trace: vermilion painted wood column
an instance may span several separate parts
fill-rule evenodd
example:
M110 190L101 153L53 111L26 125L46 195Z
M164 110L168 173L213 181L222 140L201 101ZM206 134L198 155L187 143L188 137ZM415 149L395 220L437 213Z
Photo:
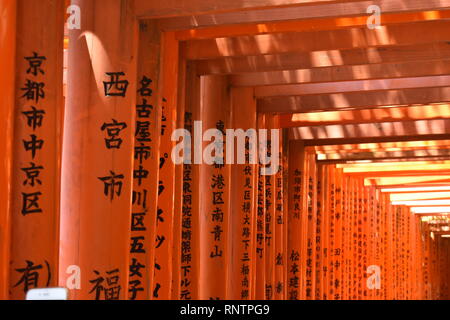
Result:
M328 181L329 185L328 192L328 199L329 203L328 212L329 216L328 223L329 227L328 246L328 296L327 300L335 300L336 294L335 284L336 276L336 271L335 264L336 258L335 254L336 242L336 180L336 170L335 166L329 166L329 177Z
M184 202L185 199L184 194L185 190L184 181L184 168L192 176L192 169L183 164L175 165L174 204L173 224L172 257L172 277L171 300L179 300L181 297L181 288L184 274L181 269L182 263L182 257L181 253L182 245L182 225ZM186 113L186 104L187 70L187 63L183 56L179 56L178 77L176 120L176 129L179 129L192 126L192 117Z
M324 259L323 252L324 234L323 221L325 213L324 208L326 200L324 196L325 170L325 166L319 164L317 170L317 200L316 223L316 235L314 245L314 254L316 259L315 268L316 266L315 277L316 286L315 291L315 300L323 300L323 289L324 285L323 270L323 265Z
M314 300L315 286L315 272L316 268L315 263L316 259L314 253L315 249L316 229L317 192L316 187L317 172L315 154L312 150L307 150L306 157L307 174L306 179L307 179L306 186L306 198L307 202L306 204L307 216L306 214L307 222L307 230L305 258L305 281L304 285L305 295L305 299L310 300Z
M264 300L266 297L266 254L266 243L265 239L266 235L266 228L265 224L266 218L266 211L265 207L266 203L266 177L261 174L262 165L258 164L257 183L257 205L255 230L255 234L254 236L256 240L255 247L256 258L255 261L255 300ZM258 125L258 129L266 129L266 114L258 114L257 123Z
M221 164L219 160L222 156L226 159L226 143L211 137L211 141L204 143L204 153L213 156L214 163L208 164L205 160L201 167L200 176L200 250L200 267L199 298L203 300L216 299L222 300L227 298L227 282L229 262L228 258L229 252L229 236L228 231L229 227L231 175L231 165ZM201 110L204 132L211 129L224 133L230 126L230 113L231 105L227 78L222 76L205 76L201 81ZM218 153L211 152L211 144L216 145ZM223 155L219 152L223 143Z
M147 252L142 235L131 240L130 227L131 223L133 178L134 128L137 87L137 23L134 12L133 1L105 0L73 0L72 4L80 5L81 13L81 30L69 30L69 57L68 92L66 109L62 177L61 212L61 285L66 285L66 279L73 280L66 271L79 269L81 273L81 287L73 286L72 299L96 299L101 300L126 299L130 296L128 290L130 253L143 254ZM143 128L143 140L147 129Z
M265 196L265 221L264 223L265 233L265 296L266 300L273 300L275 292L275 275L276 253L275 242L276 236L275 221L276 209L275 205L276 199L276 175L269 175L264 176ZM276 129L277 125L275 115L266 115L266 127L269 131L267 145L271 147L273 141L270 132L271 129ZM270 157L271 148L267 148L268 154Z
M170 157L175 144L172 140L172 134L177 128L178 83L179 60L179 43L175 38L174 33L168 32L164 32L161 43L162 47L161 60L160 82L158 100L158 106L162 111L161 124L160 161L159 185L156 234L155 245L155 273L153 293L153 299L164 300L170 299L172 292L172 276L173 272L172 264L174 211L175 179L175 165Z
M8 299L9 279L10 240L11 202L11 178L12 156L13 128L15 81L16 21L16 0L6 0L0 2L0 48L0 70L2 70L0 77L0 85L3 93L0 102L0 139L4 144L0 150L0 182L1 186L0 197L0 300L4 300Z
M329 294L330 272L329 273L330 249L330 243L329 239L330 235L330 199L329 195L330 189L330 165L323 165L323 179L321 184L323 197L324 200L322 205L323 209L323 214L321 226L322 231L321 235L322 257L321 261L322 267L322 284L321 288L322 292L322 300L330 300Z
M142 242L145 248L145 253L140 250L135 250L130 246L129 298L133 300L148 300L153 298L153 288L156 227L160 155L159 151L161 123L161 112L158 102L158 88L160 68L160 33L154 21L141 21L139 27L139 49L138 53L137 88L136 115L133 127L134 141L134 177L130 231L130 242L134 243L135 239L144 238Z
M283 133L280 129L280 150L279 154L280 164L280 169L275 177L275 207L276 211L275 232L275 284L274 291L276 300L286 300L286 283L285 278L287 271L287 254L286 241L287 237L286 230L286 217L287 209L285 205L285 179L284 175L286 167L283 159L285 155L285 152L283 144ZM277 118L277 124L279 124L279 118Z
M59 188L60 138L61 119L63 104L62 78L63 70L63 38L64 2L58 1L20 0L17 4L17 23L16 78L16 101L15 116L13 182L10 287L11 299L23 299L27 290L38 287L48 287L58 285L59 217ZM37 275L29 279L30 274Z
M181 239L179 252L180 258L180 294L179 299L184 300L197 300L199 296L200 253L200 246L199 239L201 231L199 227L199 207L200 197L199 174L201 165L195 164L193 158L195 150L191 150L191 164L184 164L183 173L183 188L181 220ZM191 142L194 142L194 125L196 121L201 119L200 100L200 78L196 73L195 63L188 63L186 70L185 113L185 129L191 134Z
M287 299L292 300L301 300L301 274L300 269L301 263L302 236L301 232L302 216L306 215L304 202L306 201L304 198L305 183L304 179L305 163L305 154L303 142L298 140L296 141L290 141L289 148L289 193L288 230L288 277L287 281L288 287L288 295Z
M248 300L252 299L253 292L251 285L254 279L255 239L253 231L256 218L256 190L257 192L256 179L258 166L246 160L246 164L236 164L232 166L231 208L230 213L230 242L233 249L230 253L229 282L227 299L236 300ZM244 131L256 129L257 116L256 105L256 101L254 97L254 90L251 88L233 88L231 93L232 113L232 123L235 130L243 129ZM253 135L254 139L248 138L248 155L250 155L253 147L257 147L256 130Z

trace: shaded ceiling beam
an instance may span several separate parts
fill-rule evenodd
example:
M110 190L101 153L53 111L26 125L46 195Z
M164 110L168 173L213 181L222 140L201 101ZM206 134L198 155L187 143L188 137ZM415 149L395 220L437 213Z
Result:
M448 199L450 196L450 192L437 192L435 193L432 192L428 193L415 193L411 194L407 193L394 194L390 194L390 200L393 201L408 201L421 200L442 199Z
M449 199L439 200L426 200L418 201L410 200L400 201L397 203L392 204L394 205L403 205L413 207L425 207L444 206L450 206L450 197Z
M413 171L413 170L408 171L392 171L386 172L388 171L370 172L365 173L363 172L359 172L349 173L345 172L345 175L357 178L376 178L399 177L411 177L418 176L416 177L427 176L431 177L434 176L446 175L450 174L450 170L443 171L441 172L437 171L417 170Z
M279 116L280 121L279 123L281 128L291 128L324 125L340 125L364 123L377 123L416 120L450 119L450 104L438 104L434 105L416 106L372 109L361 109L349 111L333 111L310 113L283 114Z
M433 161L437 160L441 161L450 160L450 156L440 157L435 157L431 156L429 157L407 158L375 158L377 159L369 158L365 159L345 160L319 160L318 163L328 165L332 164L333 165L353 163L358 163L362 161L366 161L371 162L375 161L378 163L382 162L401 163L418 160L425 161ZM362 179L363 178L368 178L362 174L361 174Z
M382 11L384 20L390 21L384 16L393 13L407 12L410 14L414 11L435 11L444 10L450 7L450 0L409 0L406 4L395 0L383 0L361 1L354 0L338 3L330 3L322 2L317 4L264 9L264 10L241 11L215 14L193 15L161 19L157 22L162 30L182 30L189 29L189 33L185 32L182 39L188 38L192 33L194 29L201 28L205 29L221 25L252 24L262 24L266 25L268 30L272 30L270 25L281 21L298 20L314 20L312 27L316 28L321 26L318 20L326 18L342 18L334 23L338 25L344 25L351 18L358 16L367 16L367 8L371 5L378 5ZM194 32L197 37L205 37L213 32L209 30L200 30L197 34ZM220 29L215 28L215 32L220 35ZM236 34L243 35L243 30L239 33L236 30Z
M441 139L448 139L450 132L450 120L427 120L380 123L338 125L326 126L302 127L290 129L290 138L296 140L314 140L314 143L319 143L319 140L335 140L337 144L341 144L340 140L350 139L375 138L391 139L392 138L406 137L418 139L430 139L424 137L431 136L441 136Z
M399 159L404 160L417 160L417 158L424 159L436 160L440 160L444 159L449 160L450 154L450 149L424 149L422 150L391 151L383 151L346 153L324 154L318 155L318 161L346 161L344 162L352 161L371 160L375 161L384 160L395 160Z
M444 60L440 60L417 62L413 62L386 64L358 65L329 67L309 69L293 70L270 72L260 72L236 75L230 76L230 84L235 87L245 87L264 86L294 84L343 81L360 80L397 78L426 76L445 75L450 74L450 58Z
M369 186L388 187L394 187L399 186L403 187L408 186L437 186L448 185L450 182L450 175L446 176L442 175L443 176L433 176L411 177L400 177L378 178L369 178L364 180L365 186Z
M388 163L375 163L343 164L339 165L336 167L344 169L345 172L363 172L378 171L401 170L414 170L418 169L423 170L429 169L430 170L443 170L450 169L450 161L412 161L408 163L396 164L395 165ZM427 169L423 169L424 166Z
M418 136L414 135L387 136L381 135L380 136L364 137L343 138L325 139L314 139L304 140L303 142L306 147L321 146L328 145L349 144L368 143L372 142L377 143L385 142L406 141L416 141L418 138L428 140L439 140L450 139L450 133L445 134L438 134ZM290 140L296 139L294 134L291 130L288 131Z
M335 145L325 146L307 147L312 149L311 151L316 153L320 155L323 154L337 154L335 153L343 154L348 153L385 151L400 151L419 150L428 148L433 150L450 149L450 140L433 140L429 141L414 141L396 142L374 143L357 144Z
M450 185L445 185L447 186L440 186L420 187L405 187L403 186L399 187L395 187L383 188L381 191L384 193L403 193L403 192L407 193L433 191L450 191Z
M273 55L238 57L214 59L215 60L201 60L196 62L197 68L198 75L217 74L237 74L259 72L264 72L331 67L357 65L365 65L376 64L381 65L389 63L408 62L434 61L446 59L450 56L450 42L438 42L440 43L384 47L380 48L364 48L358 49L305 52L301 52Z
M258 111L264 113L285 113L306 112L321 111L344 110L359 108L373 108L381 106L397 106L419 104L429 104L445 102L450 102L450 86L445 87L427 88L420 88L397 90L385 90L360 92L340 93L316 95L294 96L275 97L260 99L258 101Z
M135 9L136 13L139 17L152 18L156 18L180 16L207 14L213 14L246 10L266 9L283 6L285 7L314 4L325 3L344 2L349 0L225 0L175 0L156 1L142 0L137 0L135 4Z
M281 85L263 86L255 88L255 95L258 99L271 97L282 96L317 95L321 94L344 93L370 91L392 90L418 88L437 87L444 87L450 85L450 75L443 75L441 76L435 76L413 77L393 79L359 80L334 82L312 83L301 84Z
M359 28L329 31L299 32L268 34L228 38L228 37L213 39L187 41L183 51L188 60L212 59L223 57L249 56L295 52L304 52L328 50L341 50L346 49L418 44L448 41L448 29L450 25L450 21L428 21L385 26L372 30L368 29L366 25Z

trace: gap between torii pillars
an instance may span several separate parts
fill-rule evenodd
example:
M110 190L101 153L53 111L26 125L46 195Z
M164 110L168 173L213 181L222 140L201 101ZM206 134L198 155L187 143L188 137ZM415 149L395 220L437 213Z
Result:
M53 287L58 283L59 217L59 196L60 152L61 141L60 134L63 105L63 51L64 1L18 0L17 5L17 31L15 96L13 154L11 237L10 299L23 299L27 291L34 288Z
M0 194L0 300L8 300L9 270L10 235L11 177L13 124L14 96L14 82L16 39L16 0L4 0L0 2L0 46L3 48L0 51L0 69L2 72L0 75L0 86L3 92L0 102L0 141L4 141L4 145L0 150L0 183L2 187Z
M130 244L130 217L133 180L134 112L136 97L137 22L134 11L134 1L104 0L72 0L81 10L81 30L69 30L68 94L66 109L64 144L62 164L61 227L61 252L60 285L65 286L68 278L67 269L72 266L81 270L81 288L71 291L71 299L128 299L129 252L131 245L137 252L144 250L139 240Z

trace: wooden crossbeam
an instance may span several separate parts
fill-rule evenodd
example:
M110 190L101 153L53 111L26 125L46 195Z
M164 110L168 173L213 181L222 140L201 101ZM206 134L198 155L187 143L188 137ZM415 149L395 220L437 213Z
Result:
M360 48L344 50L331 50L307 52L299 52L282 54L219 58L210 60L201 60L196 62L198 75L213 74L238 74L258 72L269 72L302 69L306 69L356 65L366 66L364 65L378 64L416 62L433 60L433 61L445 59L450 56L450 45L447 41L430 44L418 44L398 46L364 48Z
M284 113L305 112L320 111L345 110L359 108L372 108L380 106L397 106L419 104L428 104L446 102L450 102L450 87L421 88L394 90L371 91L343 93L323 94L300 96L289 96L265 98L258 101L258 111L263 113L268 112Z
M390 159L395 160L404 160L418 158L428 158L437 159L435 158L444 159L450 157L450 150L446 149L425 149L421 150L397 151L388 152L384 151L372 152L368 151L364 152L346 153L324 154L318 155L318 161L334 161L338 160L343 161L347 161L376 160L386 160Z
M319 155L326 154L344 154L351 153L374 152L391 152L400 151L421 150L425 149L432 150L440 150L449 148L450 144L450 140L426 140L424 141L415 141L395 142L375 143L353 144L339 145L319 146L313 147L314 151Z
M145 0L141 1L136 1L136 12L138 17L156 18L202 14L208 14L226 12L230 12L242 10L247 10L265 8L271 8L283 6L294 6L311 4L324 3L343 2L347 0L275 0L268 4L266 0L226 0L228 1L218 0L207 1L201 0L179 0L157 1L150 1Z
M185 49L186 59L193 60L212 59L222 57L231 57L299 52L305 52L327 50L339 50L357 48L365 48L385 46L419 44L439 42L448 40L448 29L450 22L446 21L427 21L420 22L389 25L373 30L368 29L366 24L358 28L329 31L299 32L293 32L236 37L232 38L226 37L212 39L187 41Z
M387 0L359 1L355 0L336 3L319 2L308 5L271 8L263 10L252 10L251 13L246 10L242 11L211 14L182 16L161 19L158 21L161 29L166 30L184 30L189 29L189 33L185 32L181 33L184 39L189 37L193 34L198 37L212 34L212 29L219 33L225 27L211 28L216 26L231 25L242 24L246 25L252 23L262 25L273 24L281 21L298 20L314 20L309 24L314 28L320 28L321 24L316 21L326 18L334 18L342 24L354 20L356 16L367 16L367 8L371 5L378 5L382 10L383 16L389 16L393 13L399 13L417 11L432 11L447 9L450 5L449 0L432 0L428 1L418 0L410 0L407 4L396 1ZM246 28L241 28L241 35Z
M342 142L337 139L346 139L381 138L386 138L388 142L393 138L397 139L400 137L409 137L416 140L421 136L425 137L430 136L440 136L442 140L447 138L450 127L450 120L421 120L417 121L410 121L382 123L357 124L309 127L302 127L291 129L291 139L316 140L312 143L318 143L318 140L335 140L337 145Z
M302 127L322 125L339 125L363 123L369 123L392 122L398 121L421 120L444 119L450 118L450 104L439 104L434 105L403 107L355 110L351 111L334 111L310 113L304 113L286 114L280 115L280 127L285 128Z
M450 58L438 61L434 60L430 61L401 63L362 65L342 66L307 69L290 70L270 72L259 72L235 75L230 76L230 82L234 87L285 85L294 84L326 82L377 79L381 79L443 75L450 74Z
M420 186L437 186L448 185L450 181L450 175L443 175L439 176L405 177L396 177L374 178L369 178L365 179L365 186L391 187Z
M337 93L358 92L387 90L406 89L416 88L439 87L446 87L450 82L450 76L446 75L441 76L436 76L414 77L396 79L366 80L345 81L337 82L312 83L284 85L277 85L258 87L255 88L255 94L257 98L264 98L278 96L293 96L315 94L328 94Z

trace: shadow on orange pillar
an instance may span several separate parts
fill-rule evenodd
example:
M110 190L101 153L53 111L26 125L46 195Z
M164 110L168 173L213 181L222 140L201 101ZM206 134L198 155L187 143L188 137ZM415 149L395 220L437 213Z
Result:
M179 42L175 40L173 32L164 32L162 39L162 50L159 93L157 107L161 109L162 116L161 121L160 161L159 184L159 190L155 246L155 273L153 293L153 299L158 300L166 300L171 298L172 292L172 278L173 272L172 264L173 242L174 240L173 229L174 224L175 166L170 156L175 145L171 138L173 132L177 129L178 83L179 59Z
M302 296L301 293L301 274L300 270L302 262L301 260L302 240L307 237L303 233L302 224L303 216L307 214L304 206L306 199L304 198L305 182L305 152L303 143L300 141L291 141L289 147L289 194L288 225L288 277L287 281L288 287L288 300L300 300Z
M71 298L106 300L119 299L124 300L128 299L129 263L130 250L134 253L144 253L147 249L141 236L130 241L133 179L134 128L137 85L137 24L132 3L112 0L73 0L81 9L81 30L69 30L68 93L66 108L61 197L62 216L61 223L61 251L60 285L64 286L70 275L65 272L74 268L82 273L80 286L71 285Z
M237 164L232 167L231 207L230 216L230 243L233 249L230 251L229 282L227 298L233 300L250 300L252 297L252 285L254 272L255 246L255 241L253 232L256 215L256 194L257 188L256 183L257 170L258 166L250 161L250 155L255 155L257 144L257 136L255 131L254 134L247 138L246 145L246 155L245 164ZM256 126L256 102L252 88L233 88L231 93L233 125L234 129L253 130ZM252 131L248 131L250 135ZM237 151L235 146L234 150Z
M133 190L130 232L130 242L143 237L144 251L134 250L130 245L130 259L129 300L150 300L153 296L153 287L154 269L156 218L159 181L159 165L160 161L159 148L161 124L161 114L158 105L157 92L160 68L160 33L155 23L151 21L140 21L139 36L138 66L137 75L137 87L136 116L133 127L134 139L134 159Z
M60 1L19 0L17 4L17 22L16 99L14 141L13 190L12 207L10 291L12 299L23 299L27 290L39 287L49 287L56 286L58 282L59 228L59 207L60 137L63 103L63 39L64 3ZM31 280L26 276L33 269L39 276Z
M10 236L11 206L11 180L12 156L13 124L15 81L16 21L16 0L5 0L0 2L0 45L2 49L0 52L0 69L2 72L0 75L0 86L3 92L0 102L0 141L4 141L4 145L0 150L0 182L2 186L0 194L0 300L4 300L8 299L9 279L9 257L11 241Z
M200 169L200 269L200 288L199 299L204 300L223 300L227 297L229 241L228 231L229 227L230 209L231 166L225 163L226 155L226 141L221 141L219 131L225 137L225 130L229 128L231 119L230 114L231 104L227 78L222 76L206 76L201 79L201 111L204 131L212 129L216 132L211 131L210 141L204 143L204 154L209 156L203 158L204 162ZM223 145L223 152L219 151Z

